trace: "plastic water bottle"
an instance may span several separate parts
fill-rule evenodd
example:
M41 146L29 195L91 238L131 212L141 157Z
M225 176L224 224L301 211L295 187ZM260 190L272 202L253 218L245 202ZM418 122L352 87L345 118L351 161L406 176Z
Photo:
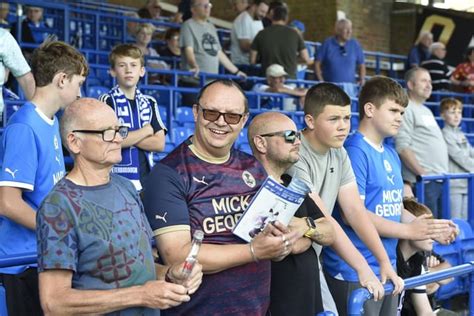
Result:
M183 266L182 273L184 277L184 278L188 278L190 275L197 260L197 257L204 237L204 233L200 230L196 230L193 235L193 237L191 249L187 257Z
M287 188L295 192L300 194L305 195L311 192L311 188L307 185L307 183L300 179L295 177L293 177L291 182L290 183Z

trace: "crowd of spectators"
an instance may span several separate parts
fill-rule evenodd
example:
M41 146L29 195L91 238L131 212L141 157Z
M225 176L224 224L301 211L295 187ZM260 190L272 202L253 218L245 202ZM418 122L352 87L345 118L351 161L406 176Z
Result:
M460 232L451 219L441 219L442 183L430 180L425 187L425 206L411 199L417 176L453 172L474 173L474 150L461 130L463 104L452 98L442 100L440 110L445 126L441 130L426 102L434 90L449 90L451 83L472 91L474 54L472 47L467 50L466 61L451 74L444 62L445 44L433 41L432 33L422 33L410 53L405 89L393 79L376 75L367 81L363 48L352 36L352 22L348 19L336 20L334 35L325 40L312 61L303 39L304 24L296 19L289 25L289 8L284 2L233 0L236 14L231 33L231 59L225 54L214 25L209 22L212 6L209 0L182 1L174 21L183 21L180 28L167 28L164 45L153 47L154 24L128 21L127 30L135 42L116 45L109 53L109 72L117 84L97 99L81 98L81 87L90 72L85 57L73 46L51 38L40 7L28 7L25 20L11 29L22 28L22 42L39 44L38 49L21 52L12 35L0 27L0 88L9 71L17 79L28 100L7 122L0 144L0 256L37 250L39 265L0 269L0 279L6 290L8 312L13 315L126 313L152 315L236 315L313 315L326 310L346 316L348 299L354 289L366 287L375 299L365 304L365 315L397 315L397 304L402 315L432 313L427 291L407 291L403 300L403 278L424 273L425 260L433 270L450 267L441 257L422 255L432 250L433 241L449 245ZM164 150L168 130L161 118L157 99L140 91L140 81L150 69L149 83L164 83L167 79L154 73L153 69L171 69L178 57L182 70L219 74L219 65L244 81L253 65L259 63L268 83L253 87L255 91L288 95L281 108L286 111L303 110L306 127L300 132L293 120L279 111L266 111L252 118L246 95L238 82L228 79L208 80L203 87L196 76L181 78L180 85L199 88L199 93L182 102L190 106L194 120L194 133L156 164L153 155ZM231 232L268 176L286 187L298 179L310 189L287 225L275 220L269 223L247 243ZM452 181L451 200L452 216L467 217L467 181ZM297 79L297 63L313 68L319 83L307 89L285 84L286 78ZM351 99L338 83L360 84L358 129L351 135ZM149 0L136 14L147 21L162 18L160 0ZM247 124L251 155L235 148L235 144ZM190 257L196 246L191 237L200 229L205 234L199 252ZM66 173L62 143L75 161L71 171ZM394 283L394 296L384 296L383 285L387 281ZM384 142L394 136L395 149ZM431 291L450 280L430 285ZM31 70L23 56L30 53ZM64 110L60 123L56 112ZM150 239L155 239L156 249L152 249Z

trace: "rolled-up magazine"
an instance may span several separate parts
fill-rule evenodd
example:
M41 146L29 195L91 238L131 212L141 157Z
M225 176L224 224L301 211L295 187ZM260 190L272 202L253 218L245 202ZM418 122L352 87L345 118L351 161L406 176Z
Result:
M265 228L268 224L277 220L287 226L297 210L303 202L306 195L310 189L301 180L294 178L291 184L287 188L273 179L270 175L264 182L252 200L249 206L233 229L233 233L244 240L248 242Z

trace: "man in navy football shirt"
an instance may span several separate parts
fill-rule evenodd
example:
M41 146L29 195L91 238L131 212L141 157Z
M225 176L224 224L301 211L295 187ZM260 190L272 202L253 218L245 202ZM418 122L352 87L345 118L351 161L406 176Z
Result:
M194 135L180 145L157 165L153 169L145 184L143 193L145 210L157 241L159 253L166 264L181 262L190 250L192 233L197 229L204 230L205 236L198 258L203 267L203 283L190 302L162 312L163 315L190 315L237 314L264 315L269 307L270 293L270 259L283 257L289 254L296 237L296 232L290 233L286 227L278 223L268 225L265 230L254 238L251 243L247 243L232 234L232 230L266 177L266 172L255 158L232 148L235 141L248 118L248 107L246 98L239 86L228 80L217 80L202 88L193 110L196 125Z

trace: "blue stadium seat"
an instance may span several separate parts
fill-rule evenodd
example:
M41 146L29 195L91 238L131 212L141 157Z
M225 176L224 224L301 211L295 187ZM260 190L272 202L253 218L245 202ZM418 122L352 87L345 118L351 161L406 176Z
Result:
M238 137L236 141L236 145L239 149L240 144L247 143L248 145L248 140L247 136L248 130L247 128L243 128L240 132Z
M175 121L179 126L192 128L193 126L194 128L194 117L193 112L191 107L178 107L176 110L176 114Z
M193 129L185 127L175 127L172 129L172 133L171 138L174 144L178 145L182 143L184 141L191 135L193 134Z
M110 89L104 86L89 86L86 93L87 97L94 98L96 99L101 95L108 92Z
M247 143L242 143L241 145L240 143L239 150L240 150L251 155L252 155L252 151L249 144Z
M461 256L460 251L461 243L458 239L450 245L442 245L435 242L433 250L440 255L453 266L461 264ZM440 287L436 294L436 298L439 300L443 300L448 299L456 295L464 292L465 287L465 283L463 277L455 277L453 281L447 284Z

